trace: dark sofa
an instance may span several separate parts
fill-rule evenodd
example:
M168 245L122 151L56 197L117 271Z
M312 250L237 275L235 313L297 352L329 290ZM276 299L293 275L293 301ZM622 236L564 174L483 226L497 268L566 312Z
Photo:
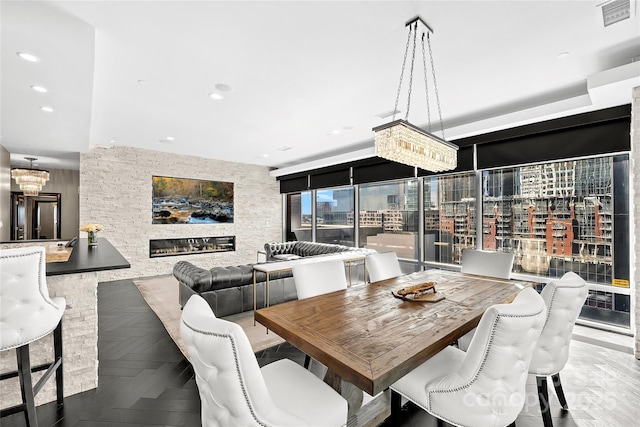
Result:
M210 305L217 317L222 317L253 309L253 264L215 267L207 269L196 266L187 261L180 261L174 265L173 274L179 283L179 303L183 307L192 294L200 294ZM275 304L298 298L297 297L291 271L270 274L270 303ZM257 272L256 281L257 304L258 308L264 307L264 288L266 280L266 274L262 272Z
M272 261L295 260L303 257L323 255L351 251L370 253L370 250L361 248L355 248L343 245L303 241L289 241L287 242L266 243L264 247L267 261Z
M222 317L253 309L253 264L249 264L234 266L220 266L207 269L196 266L188 261L180 261L174 265L173 274L179 283L179 302L182 307L192 294L200 294L210 305L217 317ZM299 241L301 242L288 242L266 243L265 248L268 262L297 259L309 256L320 256L339 252L352 251L365 255L374 251L366 249L330 244ZM276 304L297 298L291 270L269 274L269 285L270 304ZM264 290L266 279L266 274L262 272L257 272L256 278L257 308L264 307ZM362 275L357 280L365 280Z

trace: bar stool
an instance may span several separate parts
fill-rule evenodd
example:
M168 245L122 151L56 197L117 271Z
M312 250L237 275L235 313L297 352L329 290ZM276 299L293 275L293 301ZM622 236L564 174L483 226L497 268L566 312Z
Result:
M38 426L34 398L54 372L56 377L57 401L58 407L63 406L62 319L66 303L65 299L61 297L50 298L45 277L45 247L26 247L0 250L0 351L16 349L18 371L0 374L0 380L19 377L20 386L23 403L0 411L0 417L24 411L28 426ZM29 354L29 344L53 332L54 342L54 362L31 367ZM47 370L34 387L30 373Z

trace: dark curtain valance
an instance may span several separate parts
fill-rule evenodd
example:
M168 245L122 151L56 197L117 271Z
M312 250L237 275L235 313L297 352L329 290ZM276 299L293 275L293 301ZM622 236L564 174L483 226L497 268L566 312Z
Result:
M458 154L458 166L453 172L464 172L474 170L474 145L477 152L477 169L484 169L596 155L603 155L629 151L631 146L630 129L631 105L624 105L606 109L542 122L451 141L460 147ZM374 157L320 169L279 177L281 193L304 191L311 189L326 188L354 184L360 184L434 175L430 172L417 168Z

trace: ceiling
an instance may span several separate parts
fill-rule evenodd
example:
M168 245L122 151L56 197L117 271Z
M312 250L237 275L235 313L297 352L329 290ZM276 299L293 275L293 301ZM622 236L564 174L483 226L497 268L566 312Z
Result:
M432 44L445 136L448 140L631 102L631 88L640 85L640 27L635 0L630 1L630 17L605 28L600 4L608 1L151 1L5 1L0 2L1 34L1 143L11 154L11 165L26 166L25 156L35 156L39 167L78 169L79 154L95 146L120 145L273 167L275 175L373 155L373 127L391 121L376 116L393 109L407 37L405 22L419 14L433 29ZM409 122L422 126L428 124L421 63L416 68ZM21 60L15 52L30 52L41 59L35 63ZM431 94L432 121L437 122L435 96ZM398 110L406 111L406 82ZM31 90L33 84L48 88L47 94ZM209 98L210 92L225 96L221 101ZM54 112L42 112L40 106L50 106Z

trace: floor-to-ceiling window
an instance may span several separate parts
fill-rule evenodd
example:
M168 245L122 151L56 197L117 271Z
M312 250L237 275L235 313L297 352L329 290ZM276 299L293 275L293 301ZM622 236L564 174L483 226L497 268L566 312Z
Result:
M287 216L285 221L286 239L288 241L296 240L305 241L312 241L312 218L311 195L311 191L306 191L287 194L286 208Z
M476 248L476 189L474 172L453 175L428 177L424 177L424 259L428 262L452 263L459 264L463 250L469 248Z
M628 257L628 201L624 189L629 178L626 164L628 155L590 158L484 171L482 188L483 214L482 224L484 249L515 253L514 272L550 277L559 277L571 270L589 282L608 286L611 290L600 288L591 290L583 313L585 317L614 324L629 324L630 296L616 294L614 286L629 288L629 272L627 262L615 262L614 253L623 260ZM615 241L614 234L616 227L620 228ZM621 246L617 251L613 250L614 244Z
M316 203L316 242L339 244L349 246L355 246L354 225L354 188L350 186L348 187L316 190L315 205Z
M418 179L411 179L399 181L359 185L359 246L375 249L379 252L395 251L399 258L419 259L418 222L419 216Z

